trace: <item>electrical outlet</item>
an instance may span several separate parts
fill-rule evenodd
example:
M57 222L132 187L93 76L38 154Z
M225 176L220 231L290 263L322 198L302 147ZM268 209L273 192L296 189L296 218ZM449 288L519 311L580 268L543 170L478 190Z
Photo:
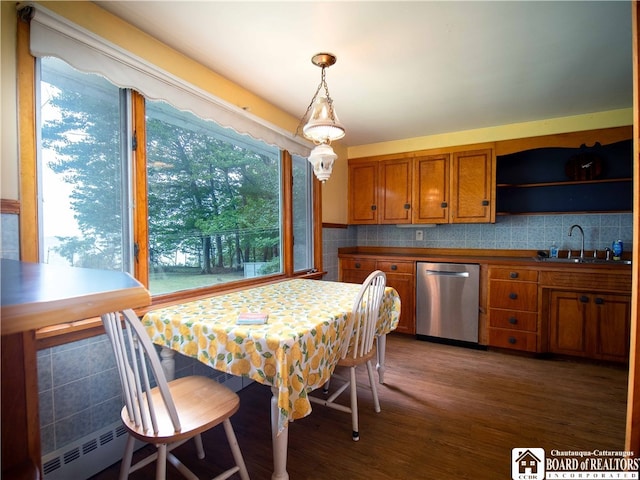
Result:
M416 230L415 233L415 237L416 241L423 241L424 235L424 234L423 230Z

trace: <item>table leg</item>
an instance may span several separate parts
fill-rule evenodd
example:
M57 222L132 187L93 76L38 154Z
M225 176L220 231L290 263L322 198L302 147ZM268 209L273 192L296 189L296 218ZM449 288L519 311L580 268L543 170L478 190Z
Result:
M379 377L379 383L384 384L385 363L386 343L386 334L377 336L377 362L376 369L378 373Z
M161 362L162 367L164 371L165 375L167 381L171 381L175 379L175 351L167 347L162 347L160 352Z
M274 471L271 478L273 480L289 480L289 475L286 470L288 441L288 427L286 427L278 434L278 420L279 416L278 399L278 389L275 387L271 387L272 392L271 405L271 419L272 441L274 467Z

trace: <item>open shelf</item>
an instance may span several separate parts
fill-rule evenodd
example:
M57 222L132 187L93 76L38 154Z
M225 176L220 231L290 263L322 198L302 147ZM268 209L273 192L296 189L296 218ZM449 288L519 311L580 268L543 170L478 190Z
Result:
M498 215L533 213L606 212L632 212L633 196L632 169L633 165L633 147L631 139L602 146L598 144L592 147L570 148L540 148L497 157L496 180L496 211ZM597 178L587 178L580 180L570 178L567 172L567 164L576 158L596 158L598 162L598 169L595 173L585 172Z

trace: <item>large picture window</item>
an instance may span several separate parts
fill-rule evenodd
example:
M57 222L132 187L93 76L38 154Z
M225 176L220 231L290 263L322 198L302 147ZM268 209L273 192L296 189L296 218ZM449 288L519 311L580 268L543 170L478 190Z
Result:
M44 56L38 60L40 78L36 83L39 100L38 123L40 136L38 169L40 190L40 261L83 267L124 270L140 277L153 295L173 294L237 281L254 282L261 277L289 275L314 269L313 173L307 158L288 154L278 148L173 107L166 102L145 100L142 110L131 107L132 92L114 85L102 76L78 71L59 59ZM144 191L145 209L136 208L133 197L140 201L139 191ZM143 162L144 179L134 167L134 162ZM138 137L144 139L144 146L136 144Z
M149 217L149 284L152 293L162 293L282 272L281 255L281 239L280 150L199 118L189 112L181 112L162 102L147 102L147 165Z

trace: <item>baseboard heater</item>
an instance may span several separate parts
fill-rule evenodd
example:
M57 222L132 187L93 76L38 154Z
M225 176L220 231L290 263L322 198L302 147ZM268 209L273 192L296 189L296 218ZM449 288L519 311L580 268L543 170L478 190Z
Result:
M42 457L44 480L63 480L89 478L122 459L127 438L127 430L119 420L110 426L104 428L82 438L76 442L48 454ZM135 449L143 447L144 443L137 441Z

